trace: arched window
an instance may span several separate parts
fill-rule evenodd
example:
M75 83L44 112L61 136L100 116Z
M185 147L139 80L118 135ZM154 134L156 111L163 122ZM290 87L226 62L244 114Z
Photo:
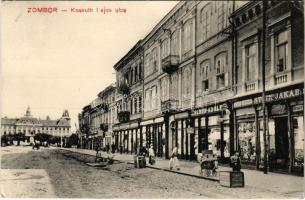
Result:
M164 58L168 56L170 52L169 51L169 39L167 38L163 40L161 47L161 52L162 58Z
M216 84L217 88L221 88L226 86L228 85L228 81L227 64L227 53L225 52L218 54L215 58L216 77Z
M184 70L182 79L184 80L182 80L183 84L183 99L190 99L191 93L191 70L187 68L187 69Z
M185 23L183 30L183 47L184 53L185 53L191 50L192 44L192 24L190 19L189 21Z
M209 81L210 65L210 60L206 60L208 61L205 61L201 63L200 64L200 69L201 85L201 89L202 93L204 91L208 91L209 89Z
M179 89L178 84L179 84L178 80L178 76L177 75L173 75L172 77L172 81L171 84L172 88L171 92L172 92L171 96L174 100L178 100L179 94Z
M211 13L211 4L206 5L201 11L200 16L200 21L202 25L202 38L204 42L210 35L210 23L211 17L210 19Z
M171 53L174 55L179 55L179 48L180 50L179 41L179 31L177 30L174 32L173 32L171 44Z

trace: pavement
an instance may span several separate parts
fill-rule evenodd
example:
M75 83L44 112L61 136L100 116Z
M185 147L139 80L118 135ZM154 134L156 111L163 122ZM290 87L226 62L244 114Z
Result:
M286 194L295 193L304 193L304 177L297 176L286 174L275 173L269 172L268 174L264 174L262 171L247 169L242 169L242 172L244 172L245 181L245 185L253 187L276 192L280 190L281 192ZM183 175L190 176L198 178L207 179L213 181L219 181L219 173L214 177L206 177L199 174L200 167L198 162L191 161L179 160L180 166L180 170L169 170L169 160L160 158L156 158L156 164L152 165L147 164L147 167L152 168L159 170L167 171L170 173L175 173ZM114 153L114 159L122 162L126 162L132 164L134 163L134 155L130 154L124 154ZM86 154L88 155L95 156L96 152L92 150L84 149L78 149L70 148L66 150L82 154ZM231 171L231 168L223 166L219 166L218 172L223 171ZM102 152L102 157L107 157L107 153Z

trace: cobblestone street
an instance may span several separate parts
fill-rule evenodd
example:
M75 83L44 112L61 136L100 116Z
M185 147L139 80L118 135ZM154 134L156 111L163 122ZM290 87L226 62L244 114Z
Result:
M267 189L263 190L259 188L247 186L244 188L238 188L232 189L223 187L217 182L195 178L149 168L139 169L135 169L133 165L117 161L112 165L106 168L89 167L85 162L92 162L94 158L63 150L50 148L32 151L30 147L6 147L1 149L2 158L1 163L1 181L7 183L1 187L1 193L2 197L47 197L51 198L58 197L87 198L282 198L301 197L302 194L300 190L290 194L276 193Z

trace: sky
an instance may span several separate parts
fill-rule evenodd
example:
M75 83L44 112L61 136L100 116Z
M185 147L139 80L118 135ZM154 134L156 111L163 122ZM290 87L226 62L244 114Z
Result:
M135 45L137 41L145 37L153 28L177 3L172 1L140 1L128 2L124 1L108 2L104 1L98 2L94 1L88 2L72 1L38 2L1 2L1 81L0 85L1 89L1 117L20 117L24 115L28 106L31 108L31 112L34 117L45 119L47 115L52 119L58 119L62 114L64 109L68 109L71 119L71 127L74 132L78 120L77 115L81 112L82 108L96 98L98 93L115 81L115 73L113 66ZM47 13L37 12L37 8L50 8L58 11ZM100 11L105 8L112 9L111 13L96 12L96 8ZM78 9L94 10L92 12L74 12ZM116 8L126 9L126 12L115 13Z

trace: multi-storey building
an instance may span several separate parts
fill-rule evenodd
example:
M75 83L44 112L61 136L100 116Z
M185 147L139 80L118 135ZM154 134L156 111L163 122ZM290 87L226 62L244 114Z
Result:
M153 145L157 156L168 158L175 145L181 158L193 160L204 150L212 150L223 163L236 151L240 152L242 162L260 168L264 159L264 146L262 128L262 44L262 1L182 1L177 4L152 30L144 39L139 41L114 67L117 73L117 87L116 100L118 117L113 128L117 150L133 153L140 146L148 147ZM303 7L297 7L298 2L276 1L267 1L267 11L265 60L266 72L267 140L270 168L278 168L292 170L302 170L304 147L304 113L303 104L304 74L304 42Z
M116 109L116 99L115 101L116 93L116 88L115 84L111 84L98 94L99 99L100 97L101 104L99 104L99 113L100 113L98 122L99 126L99 130L103 135L104 141L103 139L103 144L105 147L108 143L109 147L112 144L113 140L113 132L112 128L114 124L116 121L116 114L117 116Z
M38 133L44 133L49 134L55 136L70 136L71 132L70 119L69 114L67 110L65 110L60 118L55 120L51 120L49 116L46 117L46 119L40 119L32 116L30 108L28 107L24 116L25 117L15 118L9 118L5 117L1 119L1 134L9 134L24 133L26 137L30 138L29 137L33 136Z
M297 6L297 2L281 1L266 1L266 36L265 42L266 104L267 144L269 153L269 167L272 169L302 170L304 161L304 50L304 17L303 12ZM233 101L235 149L241 152L242 161L252 164L258 168L263 165L265 144L263 132L262 91L263 84L262 79L262 71L263 67L262 54L263 49L262 44L263 37L262 32L263 25L262 18L263 7L261 1L257 2L251 2L236 11L231 18L234 23L234 27L236 31L234 39L235 43L236 59L235 63L236 94Z
M112 127L116 120L116 103L115 99L116 93L116 88L114 84L111 84L98 94L96 99L95 99L88 105L84 107L82 113L79 114L79 124L81 136L81 140L83 147L93 149L98 143L100 146L104 146L107 144L111 145L113 141L112 136Z
M116 100L117 106L117 119L116 123L113 128L113 131L115 131L115 141L116 147L119 151L123 152L127 152L134 153L139 146L141 138L140 137L142 134L140 128L140 123L142 116L143 105L142 101L143 93L143 52L142 41L140 40L119 62L115 64L114 69L116 70L117 86Z

